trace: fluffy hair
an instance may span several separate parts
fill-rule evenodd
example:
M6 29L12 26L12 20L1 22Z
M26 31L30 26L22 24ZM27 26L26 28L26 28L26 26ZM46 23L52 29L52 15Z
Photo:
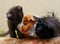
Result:
M12 7L7 13L7 18L8 20L7 21L9 29L10 35L11 37L16 38L17 38L17 36L18 34L18 38L24 38L23 34L19 31L17 27L19 23L20 24L21 23L24 16L22 7L20 6L14 6L16 7ZM15 29L17 32L17 33L16 35Z
M37 18L35 15L34 17L37 21L35 32L38 37L42 39L48 39L59 36L60 32L60 23L58 19L54 16L54 13L50 13L53 15L51 16L44 17L40 18Z

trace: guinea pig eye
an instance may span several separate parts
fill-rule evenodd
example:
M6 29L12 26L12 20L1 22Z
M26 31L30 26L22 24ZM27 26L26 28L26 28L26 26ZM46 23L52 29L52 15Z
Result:
M29 20L32 21L32 19Z
M27 25L27 23L25 22L22 24Z

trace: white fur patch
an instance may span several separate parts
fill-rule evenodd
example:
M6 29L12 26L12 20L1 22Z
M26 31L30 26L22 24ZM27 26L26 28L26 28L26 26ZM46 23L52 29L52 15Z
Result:
M36 22L29 31L28 30L29 35L33 37L37 37L35 33Z
M18 28L20 32L21 30L21 28L23 24L23 19L22 21L19 25L18 23L17 29Z
M7 17L11 17L11 14L8 14Z

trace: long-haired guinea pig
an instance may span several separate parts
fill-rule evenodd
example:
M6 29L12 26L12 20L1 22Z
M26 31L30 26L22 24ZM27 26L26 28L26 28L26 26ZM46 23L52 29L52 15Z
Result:
M32 15L28 15L24 16L22 23L22 24L19 29L25 36L30 36L35 37L36 36L35 33L35 27L36 21L33 17Z
M45 17L39 18L35 16L33 17L35 18L37 22L35 30L36 35L40 38L43 39L50 39L56 37L58 37L60 34L60 24L59 20L55 17L54 13L50 13L53 15L51 17L50 15Z

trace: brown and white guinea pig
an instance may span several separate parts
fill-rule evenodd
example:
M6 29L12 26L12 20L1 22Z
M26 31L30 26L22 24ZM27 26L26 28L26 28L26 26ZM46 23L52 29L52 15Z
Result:
M22 25L17 27L20 29L19 30L26 36L36 37L35 33L36 21L33 17L33 15L29 15L31 14L24 16L22 23Z

